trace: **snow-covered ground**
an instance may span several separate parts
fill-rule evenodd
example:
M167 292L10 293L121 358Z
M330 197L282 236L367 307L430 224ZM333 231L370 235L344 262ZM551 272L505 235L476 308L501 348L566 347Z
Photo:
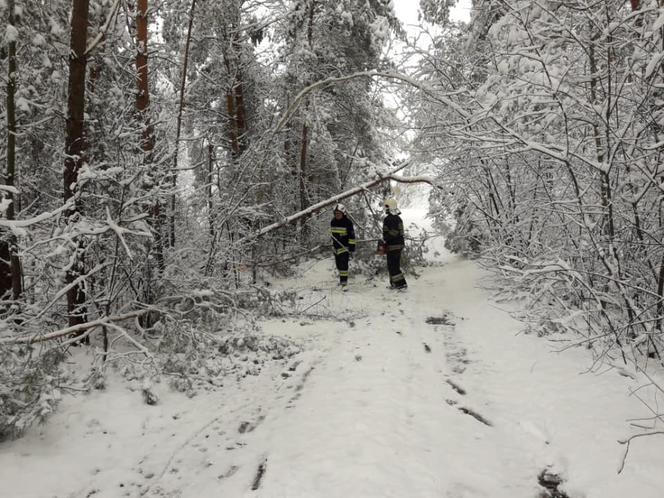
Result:
M140 390L131 390L125 381L111 377L105 391L66 398L45 426L32 428L21 440L0 444L0 496L18 498L158 496L165 497L361 498L366 497L535 498L543 489L536 478L546 467L566 480L561 487L571 498L661 498L664 494L664 438L657 435L633 441L623 473L617 474L625 448L616 441L635 433L627 420L653 417L630 392L646 382L621 375L614 368L586 374L591 361L589 352L581 348L555 353L560 344L520 333L524 326L491 302L481 285L489 277L475 263L456 258L444 250L440 239L431 239L433 265L418 269L419 277L409 276L409 290L402 293L386 289L387 281L353 277L347 293L336 288L332 259L303 266L300 277L274 284L297 293L297 313L262 323L263 334L289 338L302 345L303 351L290 359L270 361L259 374L236 379L216 379L216 385L190 399L159 384L160 403L151 407L142 402ZM405 224L423 217L423 210L404 210Z

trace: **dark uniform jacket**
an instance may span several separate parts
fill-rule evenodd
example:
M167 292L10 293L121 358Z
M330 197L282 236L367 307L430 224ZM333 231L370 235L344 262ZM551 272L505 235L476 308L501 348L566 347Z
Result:
M335 254L341 254L348 251L354 252L356 243L353 223L352 223L350 219L344 216L339 220L333 218L331 222L331 228L330 228Z
M383 239L387 246L387 251L394 251L403 249L405 241L404 240L404 229L402 220L398 215L392 214L388 214L384 220L383 225Z

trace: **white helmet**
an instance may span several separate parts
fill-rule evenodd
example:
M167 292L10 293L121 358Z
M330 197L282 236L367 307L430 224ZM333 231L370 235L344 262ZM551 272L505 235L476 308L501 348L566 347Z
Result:
M338 211L344 214L344 215L347 214L347 210L345 206L346 205L340 204L342 203L337 203L334 208L334 211Z
M393 198L389 198L385 200L384 204L385 208L393 212L397 210L397 201Z

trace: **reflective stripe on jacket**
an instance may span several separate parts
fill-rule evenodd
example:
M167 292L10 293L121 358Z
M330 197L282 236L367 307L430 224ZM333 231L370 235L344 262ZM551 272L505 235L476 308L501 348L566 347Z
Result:
M330 232L334 249L336 254L340 254L347 251L354 252L356 243L354 228L352 221L344 215L340 220L333 218L331 222Z

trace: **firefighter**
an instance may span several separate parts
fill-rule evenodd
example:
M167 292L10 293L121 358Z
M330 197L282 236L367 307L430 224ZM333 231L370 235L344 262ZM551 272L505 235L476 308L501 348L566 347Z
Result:
M339 285L343 286L347 286L348 276L349 260L355 250L356 243L353 223L347 216L347 209L343 204L337 203L334 208L334 216L332 220L330 229L336 266L339 276Z
M407 283L404 275L401 270L400 266L401 254L405 243L403 222L399 215L400 213L397 207L396 199L390 198L384 201L384 206L386 214L383 224L383 238L390 281L390 289L407 289Z

